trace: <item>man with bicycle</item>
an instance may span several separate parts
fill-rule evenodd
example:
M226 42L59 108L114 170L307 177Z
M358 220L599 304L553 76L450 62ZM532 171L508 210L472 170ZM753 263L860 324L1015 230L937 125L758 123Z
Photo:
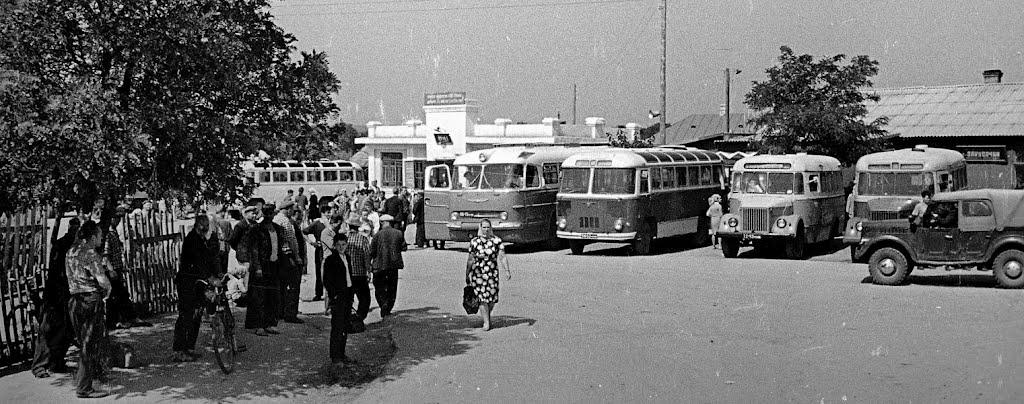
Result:
M205 280L211 284L219 283L223 275L220 269L218 256L220 244L215 233L210 232L209 218L205 215L197 215L193 228L184 239L181 252L180 267L175 279L179 297L178 308L179 315L175 324L173 346L174 354L171 361L178 362L187 362L197 360L201 355L194 351L204 308L204 298L205 286L200 282Z

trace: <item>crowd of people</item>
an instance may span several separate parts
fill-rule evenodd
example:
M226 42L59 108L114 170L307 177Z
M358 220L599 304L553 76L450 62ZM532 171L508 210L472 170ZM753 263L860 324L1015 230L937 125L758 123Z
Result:
M226 282L227 296L245 310L244 328L255 337L270 337L280 334L280 323L300 324L299 291L307 266L314 270L314 296L307 301L325 301L323 314L331 316L330 361L341 366L351 361L345 354L348 334L362 331L371 306L371 283L382 320L392 315L397 301L399 271L404 268L403 252L408 250L405 231L410 223L417 223L416 246L424 248L427 243L423 233L423 195L398 186L387 199L378 188L366 186L351 193L340 189L333 197L321 197L313 190L300 189L274 204L255 198L239 208L223 207L216 214L198 214L182 243L179 267L174 280L178 295L171 356L173 362L192 362L203 356L196 348L202 315L209 302L208 287ZM68 372L64 357L72 344L79 347L79 362L75 377L77 397L90 398L107 396L108 392L94 387L94 381L105 382L110 363L108 329L152 325L138 319L125 280L124 246L118 228L128 209L119 207L106 232L98 226L101 201L92 213L71 219L66 236L55 241L40 313L40 324L32 370L37 377L47 377L53 372ZM501 240L493 235L488 221L483 221L479 235L470 242L466 284L473 285L482 305L485 331L491 328L490 314L498 295L498 267L507 267ZM244 336L237 341L238 349L245 351Z

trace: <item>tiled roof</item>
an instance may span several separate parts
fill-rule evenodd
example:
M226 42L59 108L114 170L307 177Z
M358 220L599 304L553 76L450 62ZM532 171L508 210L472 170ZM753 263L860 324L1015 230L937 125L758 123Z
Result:
M889 132L906 138L921 137L1008 136L1024 136L1024 83L1000 83L996 84L984 84L926 87L890 88L874 90L881 98L878 103L867 102L868 113L865 119L869 122L880 116L887 116L890 120L886 128Z
M666 128L666 144L686 144L722 135L725 124L725 116L716 114L692 114ZM731 113L730 121L731 132L735 134L748 134L753 133L747 122L752 117L748 114L740 113Z

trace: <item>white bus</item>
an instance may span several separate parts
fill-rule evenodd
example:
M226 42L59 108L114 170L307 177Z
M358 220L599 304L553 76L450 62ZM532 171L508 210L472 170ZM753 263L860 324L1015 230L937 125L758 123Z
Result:
M333 195L339 190L354 191L365 179L363 169L357 164L344 160L331 160L293 161L268 161L258 162L248 161L242 165L247 179L258 185L251 198L260 198L267 202L278 203L284 199L288 190L293 190L297 195L297 189L302 186L308 194L310 189L316 189L321 196Z

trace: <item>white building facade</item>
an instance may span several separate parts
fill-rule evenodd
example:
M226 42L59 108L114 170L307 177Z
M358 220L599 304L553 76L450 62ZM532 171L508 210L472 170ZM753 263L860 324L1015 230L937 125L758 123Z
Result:
M387 125L373 121L367 123L368 136L355 139L355 143L363 146L363 150L368 154L367 177L371 184L375 181L383 190L400 185L418 189L423 189L425 167L438 164L451 164L455 157L467 152L493 147L497 145L575 143L586 144L606 144L605 119L596 117L586 118L585 125L564 125L556 118L544 118L540 124L513 123L508 119L496 119L493 124L479 124L480 102L465 98L465 92L427 94L423 103L424 120L409 120L402 125Z

